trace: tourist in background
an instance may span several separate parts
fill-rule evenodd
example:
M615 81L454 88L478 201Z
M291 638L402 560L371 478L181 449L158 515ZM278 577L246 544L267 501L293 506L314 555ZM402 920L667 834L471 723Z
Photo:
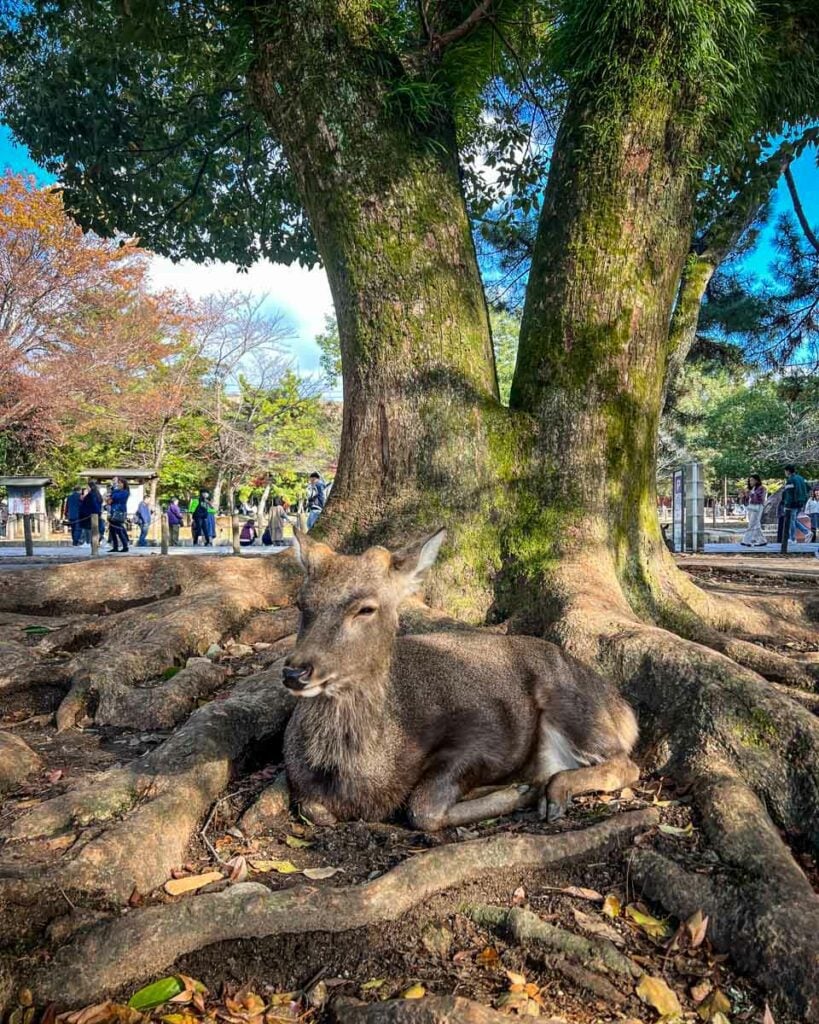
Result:
M257 536L256 528L254 519L250 518L243 524L240 535L240 546L250 546L254 544Z
M210 493L206 490L201 490L198 497L190 502L188 510L191 516L192 541L194 546L198 545L200 535L205 546L212 546L212 538L215 534L215 511L210 504Z
M137 546L143 547L147 546L147 535L152 520L152 516L150 508L144 497L139 503L136 512L135 521L140 530L139 538L137 542Z
M811 542L816 543L819 532L819 487L814 487L810 497L805 506L805 512L809 515L811 524Z
M782 529L788 529L789 540L796 541L796 534L797 530L801 531L804 538L810 537L810 532L798 519L799 514L805 507L808 497L808 486L806 481L796 470L794 465L787 465L785 469L786 483L783 489L782 503L785 521Z
M326 498L326 487L319 473L313 471L309 476L309 482L307 496L307 526L308 530L312 528L324 509Z
M180 527L183 522L183 515L179 505L179 499L174 497L171 501L168 507L167 512L169 532L169 542L171 546L179 546L179 535Z
M766 546L767 542L761 527L762 515L767 495L766 488L762 485L761 478L756 474L752 474L747 481L747 488L743 498L746 509L746 513L749 525L741 540L742 546Z
M127 552L129 548L129 540L126 526L127 518L127 504L130 492L127 480L115 477L112 481L112 486L109 501L109 509L108 514L110 550L114 552Z
M95 514L98 518L98 527L100 531L100 537L104 536L102 522L103 498L96 481L90 480L87 488L81 496L80 509L80 519L83 543L91 544L91 516Z
M274 545L284 545L285 541L284 536L284 527L291 522L288 514L289 506L285 498L277 496L274 500L270 521L269 528L271 532L271 540Z
M81 523L81 514L82 488L78 485L76 485L66 499L65 516L69 523L72 539L73 546L79 546L82 542L83 531Z

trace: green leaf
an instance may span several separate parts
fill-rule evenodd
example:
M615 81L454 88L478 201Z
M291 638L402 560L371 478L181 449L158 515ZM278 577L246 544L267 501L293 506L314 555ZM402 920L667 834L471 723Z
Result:
M23 628L25 632L30 635L43 635L52 632L52 628L41 625L30 625Z
M161 1005L186 989L184 983L176 976L167 976L139 990L132 996L127 1005L130 1008L142 1011Z

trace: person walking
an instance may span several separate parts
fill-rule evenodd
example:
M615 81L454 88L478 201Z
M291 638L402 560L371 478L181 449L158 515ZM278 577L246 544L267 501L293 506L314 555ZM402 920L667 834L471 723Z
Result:
M150 507L144 497L138 505L136 513L136 522L140 529L139 538L137 542L137 546L142 547L147 547L147 535L152 519Z
M811 542L816 544L819 531L819 487L814 487L811 493L811 496L807 502L805 508L805 512L809 515L811 524Z
M753 474L748 478L746 491L743 496L748 522L748 528L743 535L740 543L744 546L767 546L767 541L761 527L762 514L767 496L766 488L762 484L761 479L758 474Z
M806 480L797 472L794 465L787 465L785 469L786 483L783 489L782 502L785 520L783 530L788 528L788 539L795 542L797 529L801 531L806 538L811 532L798 521L799 514L805 507L808 496L808 488Z
M309 481L307 497L307 508L308 512L307 523L308 530L312 528L321 514L324 508L326 499L326 487L319 473L313 471L309 476Z
M96 481L91 479L87 488L81 497L80 508L80 519L83 543L91 544L91 531L92 527L91 516L95 514L101 527L102 523L103 499Z
M73 546L80 546L82 542L83 529L82 531L80 508L82 499L82 489L78 484L67 497L66 502L65 515L69 523L72 539Z
M215 511L210 504L210 493L206 490L201 490L198 497L190 502L188 511L191 515L193 545L197 547L200 535L205 546L212 546L212 537L215 532L212 526L212 517L215 517Z
M129 540L126 526L127 518L127 504L130 492L127 480L115 477L112 481L112 487L109 500L109 514L108 512L110 550L114 552L127 552L129 548Z
M169 532L169 542L171 546L179 546L179 535L180 527L183 522L183 515L179 505L179 499L174 497L171 501L168 507L167 512Z

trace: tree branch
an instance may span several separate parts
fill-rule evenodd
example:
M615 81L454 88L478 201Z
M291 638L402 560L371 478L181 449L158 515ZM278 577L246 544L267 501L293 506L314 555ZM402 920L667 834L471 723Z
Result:
M493 4L493 0L483 0L461 24L444 33L433 35L430 41L431 47L438 52L468 35L489 15Z
M806 238L812 247L819 253L819 240L810 225L806 217L789 164L784 171L784 175L791 197L795 212Z

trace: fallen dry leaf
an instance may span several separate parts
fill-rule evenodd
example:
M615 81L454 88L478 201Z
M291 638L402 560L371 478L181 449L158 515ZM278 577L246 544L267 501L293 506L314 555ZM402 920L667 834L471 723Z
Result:
M300 869L287 860L251 860L250 865L254 870L266 873L271 871L284 874L300 873Z
M513 905L519 905L525 902L526 898L526 890L522 887L518 887L513 891L512 901Z
M425 987L419 983L412 986L403 992L402 998L410 1000L422 999L426 993Z
M635 793L631 788L627 787L620 791L619 798L622 801L628 802L635 799Z
M695 1004L701 1003L712 990L712 984L708 979L704 979L691 986L690 990L691 998Z
M302 871L304 876L311 880L320 880L327 879L344 870L338 867L324 866L326 867L306 868Z
M486 947L476 958L476 962L486 966L496 963L499 959L499 955L497 951L494 947Z
M623 946L625 942L622 936L610 925L591 916L573 907L572 912L576 922L580 928L590 934L607 939L616 945Z
M673 836L689 836L693 834L694 830L692 823L690 821L686 827L682 828L662 823L658 825L659 831L663 834Z
M233 882L242 882L247 878L248 870L246 858L242 855L237 855L226 862L225 867L230 869L229 881Z
M686 926L690 939L690 944L691 948L697 948L701 945L705 938L709 919L707 915L703 915L702 911L698 909L686 922Z
M298 849L308 848L312 846L312 842L293 835L287 835L285 838L286 845L291 848Z
M764 1008L764 1011L762 1024L775 1024L775 1020L766 1001Z
M602 894L592 889L581 887L570 886L557 890L566 895L578 897L591 901L598 902L603 900Z
M49 783L53 784L60 780L63 776L63 769L57 769L50 771L46 774L46 778Z
M710 993L706 999L701 1002L697 1009L697 1013L703 1021L712 1021L717 1014L725 1015L731 1012L731 1003L728 998L720 989L716 988Z
M52 851L59 851L67 849L74 844L77 837L75 833L68 833L46 841L45 845Z
M620 900L615 894L608 894L603 901L602 912L607 916L613 919L620 916L622 909Z
M666 983L663 979L644 974L636 987L636 993L643 1002L651 1006L662 1016L681 1014L681 1006L677 995Z
M200 888L213 882L221 880L223 877L222 873L218 871L211 871L205 873L167 881L162 888L170 895L177 896Z
M625 915L641 928L648 936L654 939L663 939L668 937L669 932L669 928L666 922L656 918L649 914L642 911L633 904L629 904L625 909Z
M371 979L361 984L360 988L364 991L375 990L382 987L386 979L378 978L376 979Z

